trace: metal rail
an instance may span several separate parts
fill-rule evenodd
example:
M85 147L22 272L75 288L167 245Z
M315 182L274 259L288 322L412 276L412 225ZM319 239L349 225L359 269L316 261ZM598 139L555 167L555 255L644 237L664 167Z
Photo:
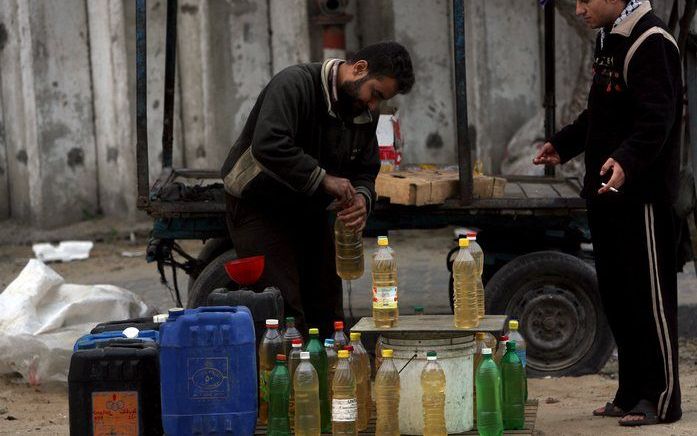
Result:
M137 179L137 189L138 193L137 204L137 208L145 208L149 203L149 183L147 123L147 71L146 48L147 39L146 36L146 0L136 0L136 95L136 104L137 108L136 121L137 138L136 151Z
M471 154L471 147L468 130L466 75L466 52L464 0L453 0L453 29L455 80L457 144L459 174L460 200L463 205L468 205L472 203L473 180Z
M178 0L168 0L167 5L166 30L165 67L164 110L164 115L162 141L162 164L163 168L168 168L172 166L173 155L174 101L174 93L176 62L177 20Z

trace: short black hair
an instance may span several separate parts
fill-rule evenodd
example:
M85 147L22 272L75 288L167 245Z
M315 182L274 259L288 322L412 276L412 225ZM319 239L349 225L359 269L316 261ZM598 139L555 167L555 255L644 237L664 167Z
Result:
M349 64L353 64L361 60L365 60L368 65L368 72L369 76L386 77L390 77L395 79L397 83L397 92L401 94L407 94L411 89L415 80L410 55L404 46L394 41L386 41L369 45L360 49L351 56L347 61Z

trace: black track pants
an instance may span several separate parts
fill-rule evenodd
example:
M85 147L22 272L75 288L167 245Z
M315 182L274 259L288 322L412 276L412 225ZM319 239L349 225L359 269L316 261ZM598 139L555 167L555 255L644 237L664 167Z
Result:
M682 416L678 368L676 247L672 208L665 204L641 204L614 193L606 193L588 202L588 212L600 292L604 309L617 344L619 357L619 386L613 403L624 410L631 410L640 399L647 399L656 405L659 418L666 423L677 420Z

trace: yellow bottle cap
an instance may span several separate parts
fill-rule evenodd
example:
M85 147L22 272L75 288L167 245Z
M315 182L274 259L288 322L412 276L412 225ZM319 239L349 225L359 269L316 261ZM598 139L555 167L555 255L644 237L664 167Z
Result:
M353 341L360 341L361 337L361 333L359 332L351 332L350 335L350 340Z
M378 246L388 246L389 244L389 242L388 237L384 236L380 236L382 237L378 237L377 243L378 241Z
M383 349L382 352L382 357L385 358L392 358L393 356L393 350L389 349Z
M509 329L512 330L518 330L519 326L519 322L516 320L510 320L509 323Z
M349 357L349 351L347 350L339 350L338 353L338 357L344 359L350 358Z
M318 328L310 328L309 330L309 334L312 335L319 335L319 331Z
M461 248L465 248L469 247L469 239L467 238L460 238L459 241L459 247Z
M484 340L486 337L486 333L484 332L477 332L475 335L476 339L479 340Z

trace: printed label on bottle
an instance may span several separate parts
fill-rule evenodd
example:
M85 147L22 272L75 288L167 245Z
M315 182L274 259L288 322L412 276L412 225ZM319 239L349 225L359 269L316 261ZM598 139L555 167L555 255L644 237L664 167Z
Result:
M228 398L230 384L228 374L229 363L227 357L217 357L213 358L188 358L188 378L189 398L194 399L223 399Z
M260 401L268 403L269 401L269 383L270 375L271 371L261 369L259 377L259 387Z
M332 399L332 421L337 422L348 422L355 421L357 416L357 403L356 399Z
M517 350L515 351L521 362L524 368L526 365L526 351L524 350Z
M396 285L391 287L373 287L373 308L382 309L396 309L398 300L397 293L397 289Z
M138 392L134 391L117 391L113 392L92 392L92 412L93 436L100 436L115 435L122 436L137 436L139 432L138 399Z

